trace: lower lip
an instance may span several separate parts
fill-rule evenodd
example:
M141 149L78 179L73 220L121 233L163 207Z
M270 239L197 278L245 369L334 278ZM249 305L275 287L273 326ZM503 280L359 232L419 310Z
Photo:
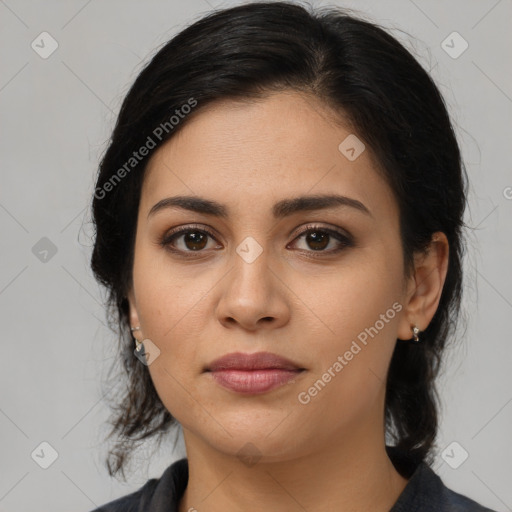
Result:
M263 369L261 370L219 370L211 372L213 379L222 386L233 391L240 393L259 393L266 392L285 384L296 378L303 371L299 370Z

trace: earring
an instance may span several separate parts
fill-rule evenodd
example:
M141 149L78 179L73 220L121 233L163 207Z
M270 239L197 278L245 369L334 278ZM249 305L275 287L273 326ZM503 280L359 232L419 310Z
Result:
M415 324L413 327L412 325L413 337L413 341L416 343L420 342L419 335L420 330Z
M138 340L135 336L134 337L136 344L136 349L139 353L143 348L143 342ZM132 333L140 330L140 326L136 326L138 327L132 327L131 330Z

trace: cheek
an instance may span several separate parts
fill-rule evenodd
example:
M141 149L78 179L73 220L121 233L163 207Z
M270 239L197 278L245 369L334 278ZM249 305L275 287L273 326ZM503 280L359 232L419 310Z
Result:
M198 278L197 274L191 269L182 264L173 264L164 249L148 247L147 243L139 248L134 263L133 274L135 293L137 300L137 307L141 323L145 328L144 335L166 346L182 338L176 334L186 326L189 335L193 335L192 329L199 328L196 321L204 303L203 299L214 284L213 276L204 275L204 278Z
M393 319L395 309L389 309L388 323L378 317L365 327L354 324L347 327L346 334L331 338L328 343L316 344L311 351L317 354L317 363L314 370L298 391L297 400L304 414L322 417L328 431L346 427L351 423L358 424L364 416L374 415L377 422L381 407L376 407L377 402L384 394L387 370L396 340ZM342 325L338 331L342 332ZM350 337L350 332L355 334Z
M371 266L363 265L345 269L325 282L322 294L304 287L304 300L305 304L315 304L311 308L316 314L308 328L311 335L313 323L317 334L308 337L312 354L316 354L315 366L311 376L300 390L305 392L304 401L309 401L312 410L317 408L327 415L332 415L339 418L339 414L353 416L371 405L385 386L387 370L396 341L399 314L403 307L400 301L400 268L388 268L374 261Z
M361 252L349 261L326 273L316 275L312 277L299 277L293 284L293 291L300 298L302 313L307 315L309 330L314 329L320 337L316 338L320 351L326 337L334 341L324 344L326 349L335 344L355 339L359 334L379 321L377 328L386 336L389 331L389 324L394 322L399 307L392 305L401 299L401 267L397 265L391 266L386 261L385 254L377 257ZM381 315L385 316L385 325L380 321Z
M172 414L181 408L190 406L185 390L190 391L190 383L187 382L185 389L179 385L187 380L187 375L198 370L201 360L196 344L190 343L191 339L197 336L201 329L195 320L201 312L201 298L208 289L199 282L194 287L172 272L172 268L155 253L142 249L137 254L134 262L133 275L135 293L137 300L137 310L144 337L150 340L160 351L158 357L147 367L159 396L166 407Z

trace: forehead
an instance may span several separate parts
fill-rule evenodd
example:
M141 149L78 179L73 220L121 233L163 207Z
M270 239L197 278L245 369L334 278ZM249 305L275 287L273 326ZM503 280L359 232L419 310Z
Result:
M177 133L154 153L148 164L142 190L141 207L147 211L158 201L165 197L180 195L208 197L227 204L233 214L244 209L268 209L270 215L272 206L279 199L304 195L334 193L349 196L378 211L396 208L391 190L377 169L370 148L366 148L355 160L351 160L340 150L340 146L347 138L356 136L351 129L315 98L294 92L279 92L255 101L220 100L196 112Z

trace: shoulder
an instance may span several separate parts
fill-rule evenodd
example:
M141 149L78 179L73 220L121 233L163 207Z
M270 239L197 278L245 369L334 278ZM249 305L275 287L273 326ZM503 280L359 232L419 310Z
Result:
M143 502L147 500L147 497L153 494L155 488L159 481L159 479L151 479L142 487L138 490L132 493L109 502L91 511L92 512L137 512L141 510Z
M454 491L447 487L440 478L426 463L422 462L418 466L409 480L407 485L391 512L496 512L467 497Z
M446 510L452 512L496 512L482 505L475 501L448 488L443 485L444 489L444 495L443 497L445 505Z
M445 508L440 509L452 512L496 512L467 497L456 492L445 486L445 485L439 476L434 473L429 467L428 469L432 472L433 478L438 479L438 486L440 494L440 506Z
M167 467L160 478L153 478L147 481L141 488L134 492L116 499L101 506L90 512L173 512L177 510L178 504L183 494L188 482L188 460L184 458L176 461Z
M452 490L446 486L442 480L427 463L417 458L410 453L406 453L393 446L386 446L388 454L398 472L408 479L407 484L390 512L496 512L459 493Z

